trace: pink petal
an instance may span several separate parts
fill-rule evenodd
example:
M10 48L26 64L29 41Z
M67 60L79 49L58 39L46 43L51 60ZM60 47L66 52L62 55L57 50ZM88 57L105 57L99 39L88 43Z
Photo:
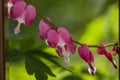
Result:
M91 51L89 53L89 59L88 66L88 70L91 75L94 75L96 71L96 68L94 66L94 57Z
M94 76L96 71L96 67L95 69L94 64L92 61L91 64L88 64L88 70L90 74Z
M106 49L104 48L97 48L97 52L99 55L103 55L107 53ZM100 46L103 47L104 47L104 43L100 43Z
M24 1L20 1L15 4L14 5L14 6L11 10L10 14L11 18L15 19L21 16L24 12L26 7L26 3Z
M59 40L59 37L56 31L54 30L50 30L47 34L48 44L52 47L56 47Z
M112 56L110 52L106 52L108 53L104 55L108 58L109 61L111 61L113 60Z
M75 53L76 47L76 46L72 41L72 43L65 45L65 49L66 51L71 53Z
M119 48L117 47L112 47L112 51L115 53L119 53Z
M116 51L116 47L112 47L112 51L115 52Z
M62 52L62 48L58 46L56 50L59 56L62 57L63 57Z
M36 11L34 7L35 6L29 5L28 5L25 12L24 16L25 20L25 24L29 25L30 24L33 22L36 15Z
M11 0L13 4L17 3L19 1L24 1L22 0Z
M108 60L112 63L115 68L117 68L117 66L115 62L112 57L111 53L109 52L104 56L106 56Z
M50 29L53 29L51 28L53 27L48 24L43 20L42 19L39 23L39 28L41 40L42 38L43 40L47 39L47 34ZM47 19L50 21L51 21L48 17Z
M58 28L57 33L58 31L58 33L61 37L66 43L71 43L72 41L71 35L69 35L68 31L64 28Z
M94 66L94 57L91 51L89 51L89 49L87 45L85 44L83 44L82 47L79 47L78 50L80 56L86 63L87 61L88 66L88 70L91 75L94 75L96 71L96 68Z
M89 62L90 58L89 60L89 50L87 45L85 44L83 44L82 47L79 47L78 50L79 55L84 61Z
M94 57L91 51L89 53L90 62L94 62Z

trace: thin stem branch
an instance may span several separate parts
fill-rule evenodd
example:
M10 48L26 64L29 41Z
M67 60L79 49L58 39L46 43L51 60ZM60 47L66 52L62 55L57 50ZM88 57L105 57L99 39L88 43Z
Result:
M103 47L102 47L98 45L88 45L88 47L101 48L113 46L117 46L113 43L109 43L107 44ZM82 46L83 44L74 40L72 41L77 44Z
M30 0L31 4L35 7L38 14L46 23L52 26L56 29L57 29L56 25L55 25L51 22L41 13L40 9L36 8L35 4L34 4L33 0ZM102 47L98 45L88 45L88 47L99 48L109 47L112 46L116 46L115 43L109 43L107 44L103 47ZM81 46L83 45L83 44L75 40L73 40L73 42ZM119 44L119 43L118 42L118 44ZM117 47L118 47L118 46L117 45Z
M41 12L38 8L37 9L33 1L34 0L30 0L31 4L35 7L38 14L46 23L52 26L54 26L55 30L57 28L56 25L55 25L48 20Z

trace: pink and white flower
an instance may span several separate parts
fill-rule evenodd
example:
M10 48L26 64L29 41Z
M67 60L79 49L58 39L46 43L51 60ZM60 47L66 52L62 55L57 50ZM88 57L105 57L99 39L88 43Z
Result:
M32 23L33 22L36 15L36 11L34 7L35 6L29 5L27 6L25 2L24 1L20 1L16 3L15 3L13 7L10 12L10 14L11 18L18 21L18 25L17 26L14 30L15 34L19 33L20 31L20 26L22 23L26 25L28 25Z
M20 1L24 1L22 0L8 0L7 7L8 7L8 11L9 15L10 13L11 8L15 5L14 4Z
M100 43L100 46L103 48L97 48L97 53L100 55L105 55L106 58L112 63L115 68L117 68L117 66L115 60L113 60L112 55L111 53L106 50L105 45L104 43Z
M88 46L85 44L82 45L82 46L78 48L78 52L80 57L86 62L88 66L88 70L91 75L94 75L96 71L96 68L94 66L94 58L92 52L90 51L89 50Z
M53 29L53 27L43 20L42 19L39 23L39 30L40 34L39 32L40 37L42 40L46 40L47 38L47 34L50 29ZM47 18L47 20L51 22L50 18Z
M66 65L68 65L70 61L69 56L70 54L75 52L76 46L72 41L72 37L71 36L66 29L61 27L62 28L58 28L57 31L53 29L49 30L49 32L47 34L47 41L49 45L50 46L54 48L56 48L56 50L59 56L64 57Z
M57 52L59 56L64 57L66 65L68 65L70 61L69 56L69 55L74 53L76 48L76 46L72 41L72 37L71 36L66 29L62 27L57 29L58 30L53 29L53 26L52 26L48 23L43 20L42 19L39 23L39 27L40 37L41 39L46 41L47 45L53 48L56 48L56 52ZM46 18L47 20L51 22L52 21L48 18Z

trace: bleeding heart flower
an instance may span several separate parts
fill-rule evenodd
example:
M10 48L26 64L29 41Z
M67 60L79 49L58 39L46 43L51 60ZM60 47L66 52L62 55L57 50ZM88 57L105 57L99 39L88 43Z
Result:
M113 60L111 53L106 50L105 45L104 43L100 43L100 46L104 48L97 48L97 53L101 55L105 55L108 60L112 63L115 68L117 68L116 62Z
M70 54L75 52L76 45L72 42L72 38L71 35L69 35L68 31L64 28L58 28L57 31L52 29L53 30L49 30L49 32L47 34L47 41L49 45L50 46L57 49L56 52L57 50L58 55L65 58L65 63L68 65L70 61L69 56Z
M47 40L49 41L47 41L49 46L54 48L58 46L57 45L59 41L59 35L56 31L51 29L51 31L50 29L48 33L47 34Z
M22 15L25 11L27 5L26 4L24 1L20 1L15 4L14 5L14 6L11 10L10 15L12 19L16 19L16 21L19 17L23 16Z
M94 66L94 58L92 52L90 51L89 50L88 46L85 44L82 45L82 46L78 48L78 52L80 57L88 64L88 70L91 75L94 75L96 71L96 68Z
M113 64L113 65L117 70L117 66L115 61L114 61L110 52L106 52L108 53L106 54L105 55L109 61Z
M103 48L97 48L97 52L100 56L101 55L107 54L107 51L104 46L106 45L104 43L100 43L100 46Z
M13 4L17 3L19 1L24 1L22 0L8 0L8 5L7 3L8 11L9 15L10 13L11 8L15 5Z
M74 54L76 49L76 45L73 43L69 43L71 44L66 44L63 49L59 46L56 48L56 50L59 56L64 57L65 61L65 63L67 66L70 62L69 54L70 56L70 54Z
M119 48L117 47L112 47L112 50L114 54L119 53Z
M40 37L42 40L46 40L47 38L47 34L49 30L53 28L53 27L43 20L42 19L39 23L39 27ZM47 18L47 20L51 22L50 18Z
M30 5L26 6L26 3L24 1L20 1L16 3L15 3L12 9L11 10L10 14L11 18L18 21L18 25L17 26L14 30L15 34L19 33L20 31L20 26L22 23L26 25L28 25L32 23L36 15L36 11L34 7L35 6Z

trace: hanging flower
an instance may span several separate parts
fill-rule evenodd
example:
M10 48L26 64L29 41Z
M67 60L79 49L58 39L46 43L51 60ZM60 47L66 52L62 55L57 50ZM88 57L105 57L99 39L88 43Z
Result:
M116 45L111 48L111 49L114 55L115 54L119 54L120 51L119 46L120 46L118 42L117 42L113 45Z
M105 55L109 61L110 61L113 65L117 70L117 66L115 60L114 61L110 52L106 52L108 53L106 54Z
M49 30L53 28L53 27L43 20L42 19L39 23L39 31L40 37L42 40L46 40L47 38L47 34ZM46 19L51 22L50 18L47 17Z
M104 43L100 43L100 46L103 48L97 48L97 53L101 55L105 55L108 60L112 63L115 68L117 68L116 62L113 60L112 55L111 53L106 50L105 45Z
M11 9L14 5L16 3L19 1L24 1L22 0L8 0L7 6L8 8L8 14L10 14L10 11Z
M25 11L27 5L26 4L24 1L21 1L17 2L11 10L10 15L12 19L17 19L22 16L22 15Z
M119 53L119 51L120 51L118 47L112 47L112 50L114 54Z
M85 44L82 45L82 46L78 48L78 52L80 57L88 64L88 70L91 75L94 75L96 71L96 68L94 66L94 59L93 55L91 51L89 51L88 46Z
M47 34L47 41L49 45L50 46L54 48L56 48L56 50L59 56L64 57L66 65L68 65L70 61L69 56L70 54L75 52L76 46L72 41L72 39L71 35L69 35L68 31L64 28L58 28L56 32L56 30L49 30L49 32Z
M76 49L76 45L73 43L72 43L65 45L63 50L59 45L56 49L56 50L58 54L60 57L64 57L65 63L67 66L70 62L69 54L70 56L70 54L74 54Z
M103 48L97 48L97 53L100 55L104 55L108 52L107 51L104 46L106 45L104 43L100 43L100 46Z
M28 25L32 23L33 22L36 15L36 11L34 7L35 6L30 5L26 6L26 3L24 1L20 1L15 4L14 5L14 6L11 10L10 14L11 18L18 21L18 25L17 26L14 30L15 34L19 33L20 31L20 26L22 23L26 25Z

